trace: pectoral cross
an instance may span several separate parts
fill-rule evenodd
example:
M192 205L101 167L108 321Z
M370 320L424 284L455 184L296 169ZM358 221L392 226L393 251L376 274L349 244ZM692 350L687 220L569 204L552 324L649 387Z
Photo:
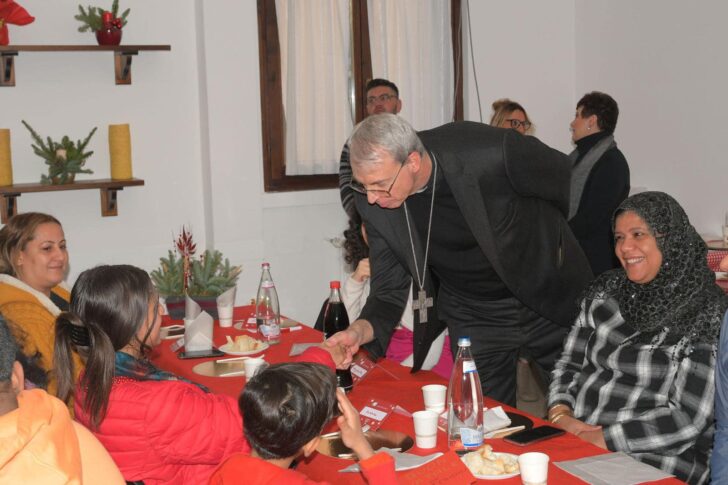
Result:
M413 301L413 306L412 304L413 311L419 311L419 319L420 323L424 323L428 322L427 309L433 306L433 301L432 297L427 297L424 289L420 289L417 294L417 299Z

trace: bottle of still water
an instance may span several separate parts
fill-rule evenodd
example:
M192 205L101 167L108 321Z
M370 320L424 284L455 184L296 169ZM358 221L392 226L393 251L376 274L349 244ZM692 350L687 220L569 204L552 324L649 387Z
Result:
M270 273L270 267L269 263L262 263L262 273L257 294L255 305L255 313L258 330L264 341L270 344L277 344L280 340L280 314L278 297L277 292Z
M473 449L480 447L483 442L483 398L481 385L475 362L470 351L470 337L461 337L458 341L458 350L449 384L447 400L448 410L448 445L451 450L460 448Z

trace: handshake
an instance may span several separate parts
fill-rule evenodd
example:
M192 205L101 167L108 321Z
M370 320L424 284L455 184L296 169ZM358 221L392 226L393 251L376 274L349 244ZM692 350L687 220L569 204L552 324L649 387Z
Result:
M360 346L373 340L373 329L370 323L365 320L356 320L346 330L338 332L327 339L321 344L321 348L328 351L331 355L338 369L347 369L351 364L354 356L358 351Z

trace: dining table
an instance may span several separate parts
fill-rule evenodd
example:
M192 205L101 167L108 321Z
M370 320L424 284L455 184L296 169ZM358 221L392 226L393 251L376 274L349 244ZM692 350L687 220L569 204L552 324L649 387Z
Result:
M412 374L411 369L388 359L378 359L373 366L354 386L348 397L358 410L373 400L395 404L396 408L381 424L381 429L401 432L415 439L412 412L425 409L421 386L428 384L449 384L441 376L429 371L419 371ZM541 452L549 455L548 483L563 485L587 483L558 467L553 463L610 453L570 433L526 446L511 445L500 438L484 440L497 452L517 454L528 452ZM241 375L226 377L203 376L194 372L193 368L203 362L222 358L179 359L173 346L175 339L163 341L152 353L151 360L156 366L204 385L212 392L238 397L245 386L246 378ZM315 453L311 457L298 463L297 470L307 475L310 479L335 484L366 484L360 473L347 473L339 471L353 464L352 460ZM323 334L304 324L286 319L288 325L282 330L280 342L270 346L261 352L268 364L291 361L291 349L296 344L319 343L323 341ZM213 335L214 345L218 347L226 343L226 336L234 337L243 334L259 339L253 321L254 306L235 307L233 319L236 323L233 327L222 328L215 322ZM438 452L449 454L447 434L439 429L435 449L420 449L415 445L406 452L423 456ZM488 409L500 406L511 415L516 414L529 418L534 426L547 425L546 421L486 397L483 402ZM426 483L418 473L418 469L396 472L402 483ZM521 484L520 475L497 481L502 485ZM660 484L678 484L683 482L673 477L649 483ZM478 480L469 477L462 483L487 483L491 480ZM178 323L165 316L163 325ZM436 460L425 466L436 464ZM325 431L332 429L332 424Z

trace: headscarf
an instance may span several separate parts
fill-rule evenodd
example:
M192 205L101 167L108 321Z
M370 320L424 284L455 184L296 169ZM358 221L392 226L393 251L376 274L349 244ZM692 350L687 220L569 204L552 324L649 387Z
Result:
M648 283L642 284L629 281L623 268L608 271L597 278L587 290L586 299L612 297L618 302L621 314L627 323L640 333L634 338L637 342L647 344L653 342L656 336L666 330L665 344L672 345L682 341L681 348L688 351L691 346L698 343L716 344L723 316L728 308L728 298L720 287L715 284L715 275L707 266L707 246L692 225L682 207L670 196L661 192L642 192L626 199L616 210L612 222L613 229L618 216L627 210L636 213L645 221L655 237L662 256L662 264L656 277Z

